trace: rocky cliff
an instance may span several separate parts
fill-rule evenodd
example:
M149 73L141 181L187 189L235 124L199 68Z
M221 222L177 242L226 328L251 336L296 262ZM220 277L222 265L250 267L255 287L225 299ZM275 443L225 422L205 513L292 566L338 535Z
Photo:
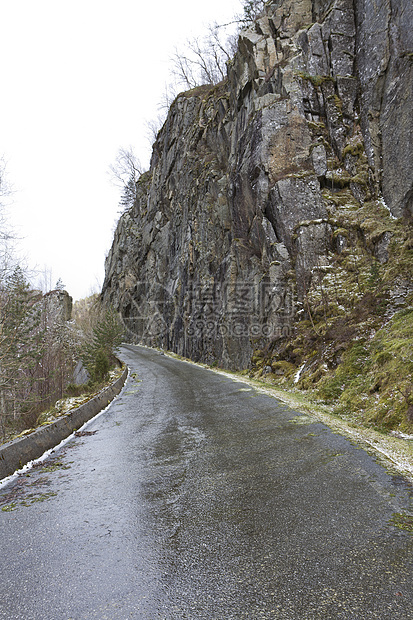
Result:
M102 297L120 311L131 340L166 348L192 359L234 368L252 367L275 378L289 378L301 368L295 379L304 387L331 379L345 363L352 345L367 343L398 311L408 309L413 288L411 279L413 194L413 103L412 99L413 7L410 0L276 0L268 2L264 14L239 36L238 51L228 69L228 80L215 86L204 86L177 96L154 145L150 170L139 179L135 205L121 216L107 262ZM410 395L399 401L408 409Z

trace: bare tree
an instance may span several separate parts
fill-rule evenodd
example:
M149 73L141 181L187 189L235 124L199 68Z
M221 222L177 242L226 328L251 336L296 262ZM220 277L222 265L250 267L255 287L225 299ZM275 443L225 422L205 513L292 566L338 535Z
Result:
M232 59L236 52L238 36L241 29L250 25L263 11L267 2L263 0L242 0L242 14L234 17L229 23L219 25L215 23L209 26L208 34L200 40L195 38L187 41L184 50L176 49L172 61L172 71L178 84L186 88L191 89L204 84L217 84L226 78L227 72L227 63Z
M239 23L241 28L245 27L251 24L264 10L265 6L268 2L265 0L243 0L243 14L237 18L238 23Z
M13 192L12 187L7 178L6 162L4 157L0 157L0 288L3 281L13 270L16 266L15 249L16 236L9 223L7 216L7 210L8 202Z
M52 290L53 275L53 271L51 267L45 264L42 269L38 268L37 267L31 280L32 286L36 289L40 291L44 294Z
M217 84L226 78L227 72L227 64L231 59L235 52L235 35L228 34L228 27L234 24L228 24L221 26L214 24L209 27L208 34L202 39L196 39L188 40L185 47L185 51L176 49L172 61L172 72L178 84L186 88L191 89L204 84Z
M177 95L177 90L176 85L169 83L165 83L164 89L161 100L158 105L158 112L157 117L145 122L147 130L146 136L152 147L157 138L159 132L166 120L170 108Z
M146 136L148 141L151 146L155 143L159 132L163 125L165 121L165 115L158 114L157 117L146 122Z
M114 163L109 166L109 171L111 175L112 182L119 187L123 189L131 175L137 180L142 173L140 162L135 155L132 147L130 146L127 148L121 147L118 152Z
M5 159L3 155L0 159L0 198L2 206L4 207L4 202L5 198L9 197L13 192L12 186L11 185L7 178L7 172L6 170L7 164ZM3 216L0 221L0 225L3 226Z
M109 165L109 172L113 184L122 190L120 201L119 203L123 210L130 208L134 203L136 196L136 185L139 178L143 172L141 165L134 153L132 147L127 148L120 148L117 155L114 164Z
M227 78L227 63L231 61L237 50L239 31L251 24L262 12L266 4L265 0L242 0L242 14L234 16L232 20L224 25L215 23L209 26L207 35L201 39L191 39L187 41L183 48L176 48L171 60L171 72L176 83L166 85L164 94L159 106L162 113L155 120L147 123L149 140L153 143L156 139L158 133L163 124L172 103L180 89L192 89L202 85L209 84L215 85Z

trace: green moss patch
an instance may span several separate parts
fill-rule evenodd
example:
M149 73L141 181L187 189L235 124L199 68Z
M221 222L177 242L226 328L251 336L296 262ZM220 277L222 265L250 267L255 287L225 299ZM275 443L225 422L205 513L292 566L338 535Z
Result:
M397 428L406 431L412 431L413 424L413 308L397 312L370 340L361 339L353 343L343 355L341 363L336 370L330 372L318 385L319 396L329 402L336 402L337 413L353 416L368 425L389 430Z
M59 461L57 461L52 463L41 468L41 473L50 473L59 470L63 470L70 469L70 465L66 465Z
M313 391L339 415L356 424L383 431L399 430L409 434L413 433L413 230L411 222L393 218L382 200L366 200L363 205L357 202L349 189L334 191L324 187L323 196L328 214L328 221L331 231L330 244L325 254L313 268L310 280L298 299L296 316L301 319L294 323L291 337L274 343L264 351L256 352L255 371L271 365L272 373L261 372L262 378L266 382ZM365 165L359 141L349 145L347 155L359 158L360 165Z
M295 74L300 78L310 82L315 88L319 88L323 84L326 82L334 82L334 77L327 75L309 74L305 72L299 71Z
M413 514L403 513L393 513L392 517L390 520L391 524L399 529L413 533Z

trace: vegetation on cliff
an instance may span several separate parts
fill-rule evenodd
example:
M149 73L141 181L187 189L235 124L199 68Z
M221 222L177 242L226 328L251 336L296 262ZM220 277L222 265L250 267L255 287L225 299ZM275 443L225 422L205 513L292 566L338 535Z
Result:
M334 192L325 189L324 194L327 203L331 228L330 249L324 260L314 267L311 285L297 305L297 318L289 338L268 344L268 350L259 350L255 352L252 374L274 383L311 391L315 397L330 404L336 412L362 424L385 430L397 429L407 433L413 431L413 220L406 218L395 219L381 200L368 199L362 206L354 198L350 191L341 189ZM266 367L272 370L268 373L263 373Z
M228 77L216 85L197 86L176 97L154 144L151 168L137 184L135 200L121 218L107 262L102 297L120 312L130 340L169 349L185 357L228 368L248 368L251 375L288 388L301 389L333 407L340 415L379 429L413 431L412 347L413 262L411 114L412 70L406 50L411 44L411 30L404 28L411 4L402 0L405 11L390 13L388 3L380 2L374 10L368 4L351 0L266 1L263 13L240 34L237 51L228 65ZM394 97L394 89L409 96Z

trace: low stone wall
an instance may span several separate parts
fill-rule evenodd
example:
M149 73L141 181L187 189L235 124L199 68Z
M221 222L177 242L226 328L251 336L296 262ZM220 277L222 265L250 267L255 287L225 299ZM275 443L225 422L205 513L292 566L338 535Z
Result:
M109 387L103 390L88 402L70 411L51 424L39 428L29 435L14 440L0 447L0 480L12 474L27 463L39 457L46 451L54 447L76 430L96 415L110 403L115 396L119 394L126 380L128 373L127 366L120 377Z

